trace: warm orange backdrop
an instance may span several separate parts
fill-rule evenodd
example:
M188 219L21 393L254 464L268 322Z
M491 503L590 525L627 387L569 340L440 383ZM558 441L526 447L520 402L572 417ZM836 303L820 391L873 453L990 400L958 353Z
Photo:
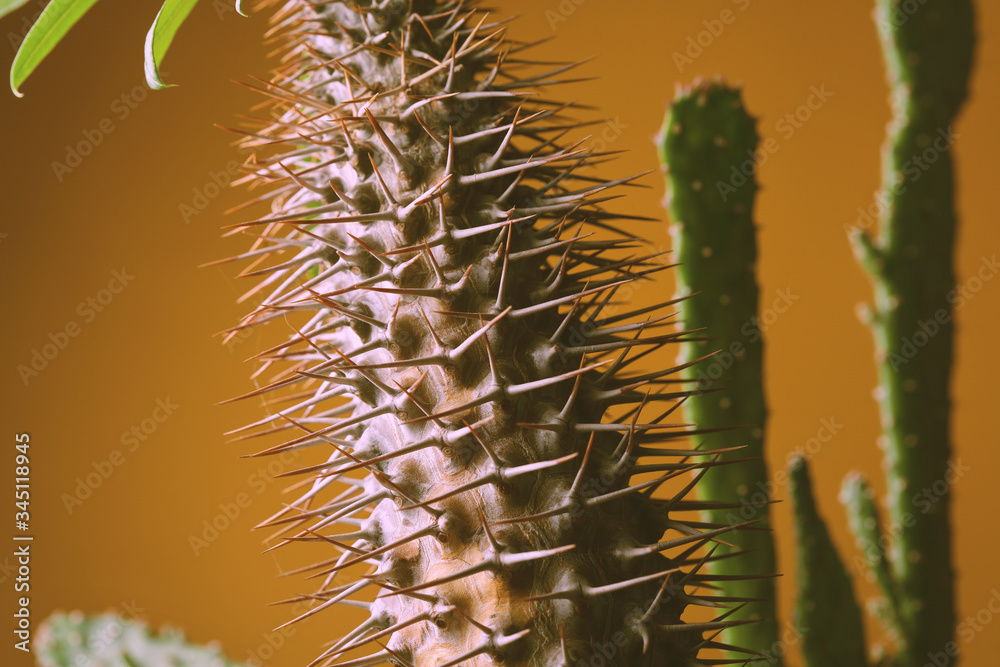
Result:
M280 483L268 483L261 462L237 459L252 445L226 444L221 434L261 414L259 404L214 407L214 402L250 389L248 357L263 345L256 335L226 350L211 334L234 323L241 313L232 269L196 269L197 265L241 250L244 242L219 238L223 211L241 201L241 190L198 201L195 192L213 195L212 176L237 155L215 123L228 124L260 99L229 80L266 75L263 15L241 20L222 0L202 2L179 34L164 68L180 87L147 96L142 86L141 43L159 2L100 2L23 88L24 100L0 92L4 213L0 225L0 279L4 285L0 497L9 500L15 432L31 432L34 484L33 616L36 622L55 609L103 610L134 602L153 624L179 624L197 641L220 640L233 658L244 659L267 644L268 630L287 618L286 611L266 604L308 589L300 579L274 576L297 559L260 554L259 536L248 529L278 508ZM525 40L555 37L535 50L540 59L574 60L600 54L579 73L597 80L571 84L552 94L592 104L623 128L608 148L628 152L605 173L616 176L657 167L652 139L675 84L718 73L745 83L747 104L760 118L760 131L779 145L759 172L760 274L765 305L784 289L799 299L767 329L767 386L771 410L769 463L780 466L830 419L843 426L812 458L823 509L843 553L854 556L836 494L848 470L865 470L881 492L871 339L853 312L871 291L851 256L844 231L873 200L888 106L870 0L821 3L780 0L621 3L610 0L494 0L500 16L520 14L511 34ZM958 314L958 360L954 389L956 455L969 469L954 487L960 616L977 614L1000 589L995 521L998 403L1000 281L987 281ZM995 176L1000 147L1000 4L979 2L980 48L971 102L956 129L961 221L959 273L965 281L1000 250ZM348 630L346 616L327 612L297 629L266 664L295 666L310 661L322 642ZM775 507L782 569L781 612L787 620L794 581L788 505ZM994 621L961 646L966 665L991 665L1000 649L1000 621ZM24 383L16 369L68 325L77 333L39 375ZM654 173L620 205L624 212L661 217L662 181ZM196 556L188 539L237 499L250 506ZM673 57L727 8L736 18L679 72ZM38 11L37 0L0 23L2 67L9 67L24 18ZM806 101L815 86L832 94L791 136L776 124ZM14 599L11 575L0 569L0 637L9 638ZM97 468L113 471L82 503L67 510L64 497ZM67 146L102 140L69 172L52 166L67 161ZM0 503L0 543L10 534L13 507ZM132 277L118 295L104 289L121 269ZM642 300L672 292L667 276L660 285L643 289ZM656 244L666 240L666 222L646 228ZM145 422L145 442L122 437ZM186 223L180 205L205 206ZM86 301L111 298L98 313ZM0 567L7 563L9 547L0 547ZM176 406L167 417L157 401Z

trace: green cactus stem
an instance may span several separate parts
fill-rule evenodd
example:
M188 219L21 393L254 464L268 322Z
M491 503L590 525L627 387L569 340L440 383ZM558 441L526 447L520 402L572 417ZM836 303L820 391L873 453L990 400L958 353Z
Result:
M803 635L802 649L808 667L862 667L867 664L862 615L853 592L852 581L839 556L815 502L808 466L804 458L796 457L788 464L789 491L792 502L797 546L797 577L798 589L794 622Z
M860 230L852 236L858 257L874 281L875 301L868 320L875 339L880 387L878 393L887 470L887 521L901 528L887 554L899 591L899 621L903 630L897 659L902 667L922 666L929 654L942 652L954 640L955 612L949 516L950 493L938 494L926 512L914 503L924 491L947 482L950 456L950 385L954 331L953 320L956 281L953 263L957 222L954 202L953 123L966 97L974 43L972 0L929 0L919 3L897 3L890 0L876 0L876 13L891 89L893 116L883 157L883 180L880 201L889 203L880 214L877 237Z
M52 614L39 628L33 647L41 667L133 667L138 666L149 667L169 665L173 667L246 667L242 664L228 660L216 646L198 646L187 643L181 631L167 627L162 628L159 634L151 633L146 624L125 618L115 613L87 616L79 612Z
M699 487L710 498L740 500L740 510L710 510L705 513L710 522L728 524L754 519L765 529L769 524L768 504L771 490L763 452L766 411L762 379L763 343L757 320L759 292L755 276L757 249L752 213L757 187L754 176L754 156L759 141L754 122L743 107L740 90L718 81L700 81L677 95L667 114L658 141L665 169L674 245L680 264L677 274L680 295L700 293L679 303L683 326L704 334L681 345L682 364L718 352L716 356L694 369L701 391L685 402L686 417L707 433L705 444L708 449L746 446L741 451L724 454L723 459L750 458L746 463L709 470ZM738 618L760 617L761 623L730 629L726 637L733 643L768 655L777 640L778 627L775 615L775 586L772 578L753 578L722 583L726 595L767 600L748 604ZM712 565L712 572L727 575L754 573L771 576L777 569L772 535L766 531L743 531L726 539L742 550L754 550L743 559L720 560Z
M887 556L888 538L881 529L881 522L872 491L865 477L855 473L845 478L839 498L847 511L849 525L859 550L864 556L857 556L855 561L870 580L876 582L883 595L881 599L874 600L872 606L885 627L891 639L898 643L902 634L899 615L900 597L897 584Z

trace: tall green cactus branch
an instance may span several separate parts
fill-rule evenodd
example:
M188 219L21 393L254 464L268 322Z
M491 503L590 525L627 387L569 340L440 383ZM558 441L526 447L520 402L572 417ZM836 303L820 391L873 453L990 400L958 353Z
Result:
M921 665L928 654L941 652L952 641L955 617L948 494L936 496L925 513L913 500L946 480L950 455L949 384L953 349L954 249L956 224L951 126L965 98L974 47L972 0L926 0L913 8L888 0L877 0L876 20L879 25L892 93L893 118L883 157L883 200L889 203L880 218L876 239L861 231L852 237L860 260L874 280L875 306L869 320L875 339L880 382L879 403L884 433L888 481L887 515L889 523L903 528L887 554L900 589L900 621L904 632L897 659L901 667Z
M798 594L796 601L795 618L796 627L803 633L803 652L808 667L863 667L867 664L862 615L854 596L851 579L838 554L823 519L820 515L815 501L806 459L797 457L789 463L789 491L793 504L798 560L797 570Z
M763 450L766 411L762 383L762 339L757 328L758 290L755 278L756 242L752 211L757 187L753 177L753 157L759 143L754 121L744 109L739 90L718 81L700 81L678 94L669 110L658 141L665 170L675 252L680 263L677 278L680 293L703 293L681 302L680 311L686 329L704 329L705 336L682 344L681 356L685 363L722 350L713 359L698 365L699 389L709 390L689 398L685 405L688 419L706 431L713 431L705 444L711 448L747 447L722 458L753 458L740 465L711 469L700 484L707 497L743 501L740 510L708 510L707 520L724 525L755 519L760 527L768 527L770 485ZM777 659L772 653L778 634L774 602L775 586L771 577L738 578L748 573L769 575L777 571L773 540L769 530L736 533L726 539L752 554L738 559L722 559L712 564L713 572L735 577L722 585L727 596L767 600L748 604L739 618L759 617L762 622L728 629L727 641Z

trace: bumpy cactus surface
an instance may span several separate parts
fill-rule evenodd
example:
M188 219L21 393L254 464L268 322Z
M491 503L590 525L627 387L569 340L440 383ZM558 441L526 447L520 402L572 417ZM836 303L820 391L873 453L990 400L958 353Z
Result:
M711 434L703 437L707 448L729 450L722 458L750 458L739 466L720 467L707 472L699 490L707 497L740 502L740 510L711 508L704 513L708 521L727 525L755 519L761 529L769 526L770 481L764 456L766 409L763 384L763 336L758 327L757 242L753 214L758 185L751 164L759 143L756 122L743 106L740 89L720 81L701 80L679 91L668 110L657 142L666 174L666 188L672 222L671 232L678 257L678 291L682 294L701 293L699 297L683 300L678 307L685 327L706 333L683 343L679 349L682 364L717 353L712 360L695 369L698 391L684 404L685 415ZM772 535L765 530L739 532L730 538L732 552L751 551L745 558L721 559L710 566L714 572L733 578L720 584L727 595L757 599L735 617L757 617L761 623L733 627L726 640L762 652L770 651L778 640L774 578L776 559ZM781 663L781 653L768 655L772 665ZM755 572L759 578L733 576Z
M789 489L792 500L797 542L797 571L798 593L795 610L796 626L804 630L802 649L808 667L838 667L844 665L863 667L868 664L867 659L861 610L854 595L851 577L840 558L815 501L807 461L802 457L795 457L789 464Z
M895 663L903 667L919 667L952 644L956 620L950 520L951 447L950 386L954 336L954 309L964 298L956 288L954 262L957 221L954 184L953 124L967 97L975 40L972 0L929 0L914 7L887 0L876 0L876 12L891 91L893 117L883 155L883 189L879 199L888 203L881 211L877 236L860 229L853 238L857 255L874 281L875 303L868 319L875 339L880 385L878 395L883 433L887 482L886 514L889 526L899 527L887 550L882 541L865 551L884 551L868 558L882 587L884 618L899 644ZM864 526L870 513L864 501L852 505L866 514L853 521L855 526ZM862 542L879 534L856 533ZM920 496L933 488L932 502Z
M139 665L146 667L162 666L183 667L244 667L239 663L230 661L214 646L199 646L188 644L182 632L172 628L163 628L158 635L150 632L145 624L127 619L115 613L87 616L79 612L57 613L49 617L39 628L33 648L41 667L127 667Z
M683 368L642 369L639 363L652 348L692 336L676 329L670 301L640 308L627 303L636 283L667 267L663 257L642 251L636 235L619 227L633 223L603 207L629 179L601 180L589 168L604 158L588 149L569 106L539 96L572 65L532 63L524 44L505 40L505 26L463 1L290 2L278 9L274 32L285 40L283 66L262 90L274 100L273 118L249 129L246 145L259 151L247 180L270 186L259 200L273 203L269 215L233 227L254 236L253 247L235 259L252 261L242 275L264 277L247 295L260 303L232 332L276 320L291 337L258 355L269 378L248 396L263 396L277 411L239 430L241 437L281 433L288 437L257 455L308 450L316 462L288 474L307 490L261 525L280 528L273 545L323 551L318 561L300 571L319 583L318 591L296 598L316 604L293 623L339 603L368 610L371 617L324 649L315 664L485 667L499 664L547 667L598 664L634 667L695 664L741 601L708 596L714 584L702 566L714 557L707 545L734 527L700 522L688 513L716 505L685 499L719 455L688 450L692 429L675 415L687 395ZM722 610L681 620L689 604Z

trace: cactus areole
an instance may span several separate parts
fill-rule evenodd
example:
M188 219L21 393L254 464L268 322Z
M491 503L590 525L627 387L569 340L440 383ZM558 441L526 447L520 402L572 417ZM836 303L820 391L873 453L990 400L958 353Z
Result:
M289 2L276 9L274 33L284 33L282 66L265 90L273 102L274 115L249 131L245 144L261 153L247 162L248 180L264 186L271 213L234 227L253 238L244 275L260 276L249 297L259 304L230 334L274 320L290 337L258 355L265 375L252 395L267 398L271 414L238 432L288 436L259 455L302 450L315 461L290 475L303 493L262 524L282 530L272 543L322 554L300 573L316 586L311 609L288 622L314 617L337 603L365 610L371 615L353 630L331 623L331 645L320 650L315 665L538 666L616 665L624 667L704 664L736 601L728 600L720 616L687 616L687 606L722 607L702 566L713 557L707 545L732 528L688 519L712 504L686 498L719 455L690 450L691 429L675 416L687 392L681 368L641 369L638 362L659 345L691 338L671 320L671 301L638 308L628 302L640 281L667 267L663 253L645 252L637 236L618 227L637 223L605 209L609 189L632 180L598 180L590 167L602 157L588 150L569 106L552 102L542 95L572 65L532 63L525 44L505 40L506 25L464 1Z

